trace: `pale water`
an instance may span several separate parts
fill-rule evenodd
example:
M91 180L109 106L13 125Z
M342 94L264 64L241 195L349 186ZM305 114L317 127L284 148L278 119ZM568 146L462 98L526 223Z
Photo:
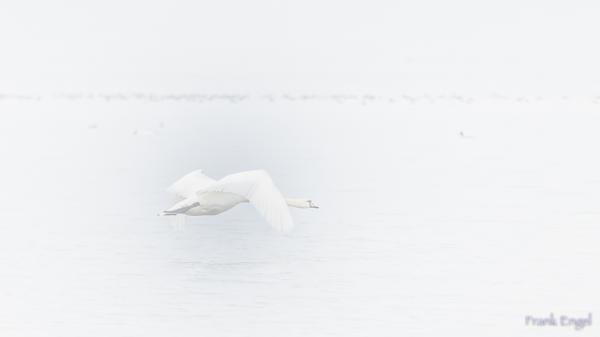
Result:
M596 151L600 142L598 104L584 99L498 102L487 100L439 100L435 102L310 100L182 102L76 100L2 101L1 154L3 158L0 239L0 336L542 336L595 335L598 323L579 331L569 327L526 327L525 316L600 314L600 274L597 270L600 253L600 162ZM177 228L155 213L171 205L164 189L178 177L199 167L215 178L238 171L265 168L286 196L312 198L321 208L317 210L292 210L297 228L289 235L274 233L249 205L242 205L223 215L190 219L184 228Z

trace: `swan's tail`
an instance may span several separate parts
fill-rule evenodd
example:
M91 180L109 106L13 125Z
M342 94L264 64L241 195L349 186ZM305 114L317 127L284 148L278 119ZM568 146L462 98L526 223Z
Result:
M173 216L177 215L177 213L173 213L165 211L162 211L158 213L157 216Z

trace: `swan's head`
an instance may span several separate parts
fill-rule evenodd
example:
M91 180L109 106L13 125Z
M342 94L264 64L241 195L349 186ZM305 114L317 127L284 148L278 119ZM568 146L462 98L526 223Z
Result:
M308 200L306 201L307 203L307 208L319 208L319 206L318 206L315 204L314 204L312 200Z

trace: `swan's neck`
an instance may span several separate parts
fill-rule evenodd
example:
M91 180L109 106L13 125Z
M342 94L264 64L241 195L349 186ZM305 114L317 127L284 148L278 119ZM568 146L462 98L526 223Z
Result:
M305 199L291 198L285 198L287 205L291 207L302 208L310 208L310 204L309 200Z

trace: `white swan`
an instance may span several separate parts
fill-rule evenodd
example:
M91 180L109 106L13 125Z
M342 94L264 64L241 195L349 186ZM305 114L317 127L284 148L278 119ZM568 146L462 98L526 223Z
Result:
M280 231L287 232L293 227L293 223L288 206L299 208L319 208L309 199L291 199L283 197L265 170L259 170L247 171L229 175L217 181L203 174L201 170L197 170L185 175L166 190L183 199L158 215L184 215L195 216L220 214L243 202L250 202L267 221L271 226Z

